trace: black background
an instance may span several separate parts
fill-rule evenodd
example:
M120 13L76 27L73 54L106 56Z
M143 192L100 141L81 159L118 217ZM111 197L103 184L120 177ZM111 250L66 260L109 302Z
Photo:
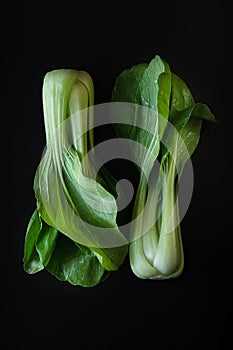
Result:
M211 349L214 344L219 349L226 349L230 313L229 306L232 292L230 286L232 272L231 265L232 247L231 242L232 226L231 222L232 140L231 132L232 122L232 52L231 11L224 1L205 1L139 2L126 6L126 2L107 3L59 2L44 4L38 1L22 2L8 5L1 46L3 50L2 79L3 101L2 129L4 172L2 201L7 211L2 220L2 246L1 250L4 294L2 298L3 322L7 327L5 349L21 346L25 348L60 348L73 346L77 348L130 348L140 343L147 347L170 349ZM182 77L188 84L196 100L208 104L219 121L215 124L205 123L200 144L192 159L195 173L195 186L191 204L182 224L185 259L184 273L173 281L146 281L138 279L131 272L128 261L104 283L92 289L77 287L58 281L46 271L29 277L23 270L22 260L25 230L30 216L35 206L34 194L32 187L34 174L45 144L41 95L42 81L46 72L58 68L71 68L88 70L94 80L96 97L96 103L108 102L116 76L124 69L138 63L151 60L157 53L170 64L171 69Z

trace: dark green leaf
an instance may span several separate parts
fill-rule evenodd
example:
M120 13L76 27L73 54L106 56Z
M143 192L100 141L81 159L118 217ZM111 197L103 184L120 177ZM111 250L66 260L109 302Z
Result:
M173 126L179 131L186 126L186 125L190 119L191 118L203 119L211 121L213 121L216 119L210 110L207 105L201 103L197 103L177 113L175 117L173 119Z
M171 89L171 76L170 69L167 63L158 56L154 56L156 57L149 63L149 66L145 69L140 85L140 95L141 99L140 104L154 110L162 116L163 118L168 119L169 111L169 105Z
M138 104L149 108L147 109L135 109L135 116L132 117L132 126L126 125L116 124L115 128L116 132L119 137L127 138L135 141L146 147L144 148L135 146L131 151L134 163L138 158L142 163L142 167L145 173L149 173L153 165L154 160L157 156L159 151L159 136L163 133L169 113L169 105L171 89L171 75L169 67L166 62L162 60L158 55L148 65L144 64L135 66L130 69L123 71L116 80L112 95L112 102L126 102ZM157 116L158 114L165 118L158 121ZM155 115L152 115L151 109L155 111ZM140 128L137 126L138 120L140 124ZM153 153L153 161L151 156Z
M112 101L115 102L127 102L136 104L140 104L142 103L141 98L141 94L139 86L140 86L144 72L148 66L147 62L142 64L140 64L136 65L129 69L125 70L117 77L112 93Z
M42 224L37 210L35 210L30 220L28 225L25 239L24 250L24 267L25 271L31 274L39 271L43 269L44 267L41 261L38 253L36 249L36 244L37 238L42 227Z
M36 209L33 214L30 220L27 231L25 239L24 258L24 267L25 271L31 274L39 271L43 269L47 264L50 258L53 251L57 236L57 230L54 228L49 226L41 220L38 210Z
M94 256L94 252L87 248L76 244L66 236L60 234L57 241L53 254L46 268L49 272L57 278L62 281L67 281L74 285L80 285L86 287L91 287L96 285L102 281L106 276L106 272L95 255Z
M170 107L169 120L172 121L174 116L179 112L193 105L194 105L195 102L191 93L188 87L184 81L179 77L176 74L172 73L171 76L171 94Z
M175 129L170 129L166 142L166 145L169 146L170 150L173 150L173 155L177 160L177 166L184 166L185 162L191 157L198 145L200 137L202 123L202 119L213 121L215 120L214 116L211 112L209 108L205 104L197 103L179 112L177 112L173 119L172 123ZM161 153L164 161L168 154L167 150L163 147ZM182 138L178 140L178 134ZM175 131L177 130L179 134Z
M172 86L171 91L170 112L169 119L175 128L175 130L170 128L165 144L173 151L173 155L177 160L177 166L183 167L188 158L193 154L199 142L201 130L202 119L213 121L216 119L206 104L198 103L195 104L191 93L189 89L182 79L176 75L172 73ZM168 154L167 149L163 145L161 148L161 155L164 161ZM178 131L183 142L178 142L176 130Z

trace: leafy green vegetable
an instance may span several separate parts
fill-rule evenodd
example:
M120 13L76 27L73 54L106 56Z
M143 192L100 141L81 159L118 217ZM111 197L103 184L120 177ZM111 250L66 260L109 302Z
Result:
M99 176L98 183L94 177L93 167L86 153L94 146L93 129L93 109L87 107L93 104L94 98L94 92L92 80L86 72L62 69L50 72L45 76L43 88L43 105L47 147L36 173L34 184L34 188L37 201L37 208L30 221L25 241L24 267L27 272L34 273L41 270L45 267L59 279L84 286L94 286L107 276L106 270L110 271L115 270L122 264L127 253L127 241L118 228L116 222L117 208L114 196L105 189L101 184L106 184L106 177L103 181ZM108 239L115 243L115 247L109 248L103 233L98 235L98 228L102 228L104 233L109 232ZM111 177L107 182L113 181Z
M151 113L150 117L161 123L159 128L150 129L153 136L147 131L137 131L136 127L132 126L129 133L129 128L124 124L115 127L119 137L127 137L143 144L146 148L143 154L136 151L133 158L144 157L151 152L161 160L159 173L154 180L153 186L147 190L147 182L143 175L144 171L151 172L153 164L148 167L146 161L142 162L141 176L134 205L131 233L130 256L130 263L133 271L139 278L161 279L175 277L181 274L183 267L183 252L181 232L180 227L178 199L179 177L185 164L197 147L200 137L202 119L214 121L214 116L206 105L195 102L187 85L176 75L170 72L169 65L157 56L147 65L137 65L121 73L116 80L112 95L112 100L117 102L133 102L148 107L158 113L162 118L155 114ZM139 115L143 120L147 121L147 116ZM167 118L172 125L166 125ZM156 158L151 158L154 163ZM164 136L165 129L167 130Z

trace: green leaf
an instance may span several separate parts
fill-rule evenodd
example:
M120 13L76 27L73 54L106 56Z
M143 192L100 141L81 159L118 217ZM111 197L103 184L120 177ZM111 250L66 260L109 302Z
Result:
M43 263L45 267L49 261L55 245L58 233L57 229L53 227L48 225L44 222L42 222L42 229L39 234L37 238L36 245L36 249L39 255L40 259Z
M172 150L173 156L177 161L176 167L183 167L185 163L191 156L194 152L198 145L200 139L202 120L214 121L215 117L210 110L206 104L197 103L179 112L177 112L173 119L172 123L175 128L170 130L167 137L166 141L166 145ZM161 153L164 161L168 154L167 149L163 148Z
M171 94L170 107L169 120L172 121L174 116L179 112L191 106L195 103L194 99L188 87L184 81L178 76L172 72L171 77Z
M75 149L71 147L65 160L61 179L55 168L55 164L48 158L41 170L42 174L46 174L46 178L42 183L42 187L39 192L46 191L44 195L48 195L49 199L46 205L47 211L43 210L40 215L46 214L42 218L52 223L52 225L76 242L81 242L86 244L94 251L106 270L116 270L122 264L127 253L127 241L118 228L116 222L117 208L115 198L93 179L83 176L80 162ZM103 228L102 235L95 233L98 227ZM38 201L40 203L40 208L44 208L43 203L38 196ZM104 248L106 247L113 245L113 248ZM92 225L87 227L86 223Z
M46 209L44 207L43 202L41 198L40 191L40 165L39 165L36 170L33 186L35 194L35 196L37 200L37 209L40 214L40 215L47 224L51 226L54 226L52 221L47 213Z
M214 116L207 105L201 103L197 103L185 109L184 109L176 114L172 122L173 126L179 131L183 129L191 118L203 119L211 121L215 121L215 117Z
M101 227L117 228L116 220L117 208L115 198L97 182L93 179L84 176L82 172L82 167L76 152L73 148L70 148L65 161L63 171L64 181L68 194L68 198L73 206L75 211L77 211L82 220L94 226Z
M118 228L116 222L117 208L115 198L98 183L94 180L83 176L79 160L75 153L75 150L71 148L68 155L65 160L64 172L64 180L68 195L68 200L71 200L70 204L79 217L85 222L96 227L106 228L102 242L98 242L98 237L95 233L95 228L90 237L90 246L96 254L103 266L107 270L115 270L122 264L127 253L127 241ZM103 248L106 246L103 243L110 247L112 242L114 248ZM109 240L107 242L108 228L112 229L109 233ZM78 237L74 237L75 241L79 242Z
M29 222L25 239L24 254L24 267L25 271L31 274L35 273L43 269L48 263L52 254L57 237L57 230L54 228L49 226L41 220L38 210L36 209L33 214Z
M98 284L110 274L105 270L97 258L95 252L87 247L77 244L59 232L54 228L46 224L41 218L37 209L36 209L33 214L28 226L28 228L25 240L24 259L24 270L30 274L38 272L45 268L60 280L67 281L73 284L89 287Z
M62 281L66 281L74 285L78 285L86 287L92 287L100 283L104 279L107 277L107 273L98 260L93 251L84 246L78 245L67 237L61 234L60 234L57 241L54 251L49 263L46 267L47 270L58 279Z
M215 121L215 117L214 116L207 105L198 103L178 113L174 119L173 124L179 132L180 135L188 151L189 157L193 154L199 142L202 123L202 120ZM178 159L183 159L183 155L179 154ZM181 150L178 151L181 152Z
M44 267L41 261L38 253L36 249L36 241L39 234L42 228L42 224L37 210L35 210L30 220L28 225L25 239L24 250L24 268L26 272L30 273L34 273L43 269Z
M140 95L141 99L140 104L154 110L162 116L163 118L168 119L169 111L169 105L171 89L171 76L170 69L167 63L163 60L157 55L154 59L152 59L147 68L144 72L140 85Z
M201 128L203 119L211 121L215 120L214 116L207 105L200 103L195 103L192 95L188 87L184 81L174 73L172 73L171 86L171 96L170 107L169 120L175 128L175 129L170 129L165 143L173 152L173 156L177 161L177 167L181 169L194 152L199 142L200 138ZM161 150L161 156L164 162L168 154L167 148L162 145ZM180 133L177 134L176 130Z
M141 105L152 109L161 114L164 118L168 119L169 109L169 105L171 85L171 73L168 64L157 55L149 64L145 63L136 65L129 69L125 70L117 77L112 93L112 102L127 102Z
M169 105L171 89L171 76L170 69L167 63L158 56L156 56L149 64L145 70L139 87L141 100L140 104L149 108L148 115L144 116L144 123L136 138L137 141L147 147L148 151L140 155L140 157L145 158L142 168L145 173L149 174L153 166L154 161L158 155L160 147L160 139L166 126L166 120L168 119L169 111ZM154 159L151 160L150 154L154 154ZM154 110L156 114L154 116L150 110ZM146 131L147 129L151 130L151 134ZM154 119L154 124L150 121Z
M141 104L141 95L140 86L144 72L148 66L147 62L133 66L132 68L124 70L117 78L112 92L112 101L115 102L127 102L137 104Z
M149 64L140 64L122 72L116 80L112 95L112 102L128 102L148 107L148 109L135 109L135 115L132 119L132 125L115 124L115 128L116 132L119 137L127 138L135 141L144 146L144 148L135 146L131 150L135 164L137 159L142 160L142 167L145 173L149 174L156 158L159 152L159 139L165 128L169 113L169 105L171 89L171 74L168 64L157 55ZM158 121L157 114L165 118ZM136 121L140 121L140 129L137 125ZM151 110L156 111L154 116Z
M116 79L112 93L112 102L126 102L135 104L140 105L141 103L141 95L140 86L142 79L144 73L149 64L140 64L136 65L129 69L124 70ZM133 140L137 141L139 137L140 132L144 131L132 125L119 124L115 124L114 126L116 133L119 137Z

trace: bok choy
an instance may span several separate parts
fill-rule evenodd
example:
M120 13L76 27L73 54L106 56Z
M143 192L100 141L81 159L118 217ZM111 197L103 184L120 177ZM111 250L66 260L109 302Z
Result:
M129 251L131 268L135 275L141 278L158 279L164 279L178 276L182 272L184 261L180 224L178 199L179 179L178 174L180 175L186 162L195 150L199 142L202 119L214 121L214 116L206 105L195 102L187 85L176 75L172 73L167 63L157 55L149 64L140 64L124 71L116 79L112 95L112 102L127 102L141 105L153 111L156 122L150 132L144 130L143 124L148 123L148 113L140 114L135 113L135 119L142 118L140 129L132 124L129 128L126 124L115 124L115 129L118 136L136 141L144 146L144 154L140 153L135 154L135 148L131 150L133 157L141 157L145 160L141 162L140 177L133 213L133 218L131 230L131 241ZM160 162L160 168L152 186L148 189L144 174L154 176L152 169L155 164L148 164L145 159L154 159L148 156L151 152ZM148 228L148 222L152 224Z
M87 155L94 145L93 133L94 121L94 111L90 107L94 102L94 91L92 79L87 72L67 69L62 69L47 73L44 79L43 90L43 105L47 147L36 172L34 184L35 195L37 200L37 207L32 216L26 233L24 255L24 268L29 273L35 273L45 268L60 280L67 281L74 285L93 286L101 282L111 271L116 270L123 263L127 250L126 241L117 226L116 221L117 208L115 198L108 190L113 185L108 183L113 180L110 176L107 182L99 175L98 179L94 178L92 165ZM115 247L104 247L99 243L94 230L96 226L110 229L115 240L122 243Z

